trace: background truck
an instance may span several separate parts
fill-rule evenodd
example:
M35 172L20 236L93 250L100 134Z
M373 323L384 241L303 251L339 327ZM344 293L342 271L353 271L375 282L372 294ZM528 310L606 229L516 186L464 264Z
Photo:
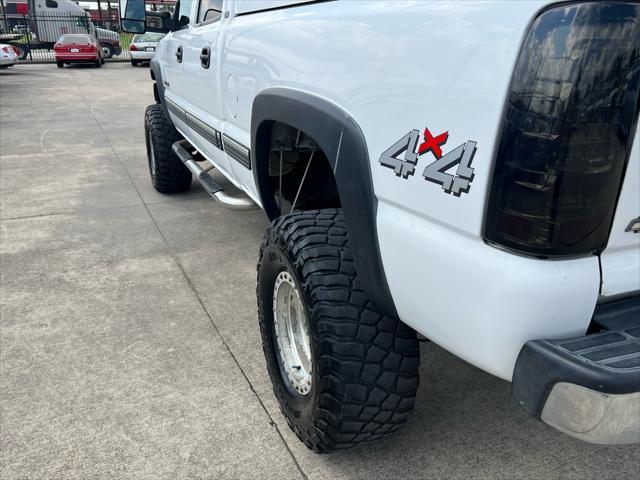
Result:
M11 34L0 35L0 40L4 41L13 45L19 50L19 59L26 59L30 50L43 49L50 50L61 36L65 34L89 34L94 36L102 43L104 58L109 58L114 55L118 55L122 52L119 34L103 28L96 27L87 13L72 0L46 0L42 1L28 0L29 15L25 19L26 24L19 24L14 26Z
M640 102L640 3L636 1L397 2L268 0L182 0L150 66L156 104L147 108L145 122L150 179L158 192L171 193L188 190L194 176L215 199L232 208L261 207L271 221L259 251L257 286L258 313L268 371L282 411L292 429L309 448L322 452L384 437L408 420L418 385L418 333L478 367L512 383L513 397L533 416L570 435L596 443L626 443L640 440L640 136L637 131ZM137 34L146 30L143 0L122 0L122 28ZM208 174L215 168L244 194L230 195Z

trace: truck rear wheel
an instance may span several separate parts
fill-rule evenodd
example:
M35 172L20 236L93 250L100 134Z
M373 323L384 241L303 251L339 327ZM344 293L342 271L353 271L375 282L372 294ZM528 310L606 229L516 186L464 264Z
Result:
M103 58L108 59L112 58L115 54L115 50L113 46L107 43L101 45L101 47L103 54Z
M145 131L148 162L153 187L160 193L174 193L186 191L190 188L192 177L191 173L175 154L172 150L172 144L183 138L172 124L161 104L155 104L147 107L145 114Z
M262 341L269 374L281 409L290 427L309 448L319 453L349 447L386 436L404 424L413 408L418 382L419 351L416 332L397 319L380 314L366 296L360 285L350 251L346 225L341 209L329 209L286 215L275 220L267 230L261 247L258 268L257 297Z

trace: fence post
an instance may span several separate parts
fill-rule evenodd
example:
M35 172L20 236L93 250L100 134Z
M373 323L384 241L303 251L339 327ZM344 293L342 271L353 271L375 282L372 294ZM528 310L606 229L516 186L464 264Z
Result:
M27 45L29 57L31 61L33 61L33 57L30 44L31 36L27 15L23 14L24 25L25 29L25 35L27 39Z
M5 32L2 33L9 33L9 31L6 14L5 7L5 2L4 0L0 0L0 7L2 8L3 24L3 29Z

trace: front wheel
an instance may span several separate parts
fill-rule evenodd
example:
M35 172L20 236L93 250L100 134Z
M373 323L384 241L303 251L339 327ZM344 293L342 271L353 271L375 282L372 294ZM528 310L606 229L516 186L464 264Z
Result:
M186 191L191 187L192 174L172 150L172 144L182 138L171 122L161 104L155 104L147 107L145 114L145 128L148 163L153 187L160 193L174 193Z
M275 220L267 230L261 247L258 267L257 300L262 341L269 374L282 412L291 428L310 449L321 452L344 448L383 437L396 430L405 423L413 407L418 384L419 351L416 332L397 319L382 315L367 297L360 284L350 250L346 225L341 209L330 209L286 215Z

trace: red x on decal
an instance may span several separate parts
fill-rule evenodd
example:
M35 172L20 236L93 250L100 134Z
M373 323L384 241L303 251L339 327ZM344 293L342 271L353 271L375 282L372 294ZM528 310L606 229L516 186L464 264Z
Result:
M428 128L425 128L424 133L424 141L419 147L418 154L421 155L431 150L437 159L441 158L442 154L442 151L440 147L446 143L448 138L448 131L434 137L433 137Z

